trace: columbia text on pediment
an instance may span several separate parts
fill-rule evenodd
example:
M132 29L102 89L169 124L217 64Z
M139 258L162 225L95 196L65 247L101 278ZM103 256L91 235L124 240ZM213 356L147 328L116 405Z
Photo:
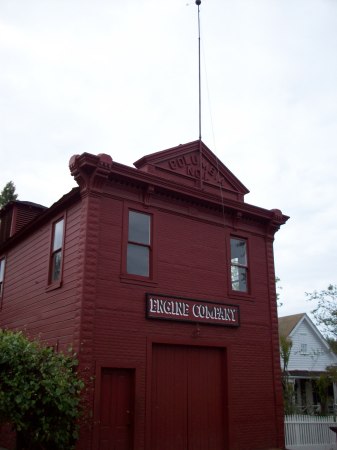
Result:
M212 164L204 158L202 158L202 163L200 166L200 156L195 152L175 157L157 164L161 169L168 170L177 174L185 175L186 176L197 179L201 179L206 182L213 184L219 185L225 187L227 184L225 179L220 172L219 169Z
M203 142L196 141L144 156L133 164L140 170L153 173L160 177L181 183L183 185L187 185L199 188L214 193L220 188L224 190L228 197L242 200L244 195L249 192L248 190L215 155Z

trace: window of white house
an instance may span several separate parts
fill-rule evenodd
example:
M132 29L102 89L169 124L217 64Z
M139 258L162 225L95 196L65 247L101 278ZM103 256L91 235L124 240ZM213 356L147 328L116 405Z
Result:
M1 258L0 261L0 298L1 298L3 291L4 274L5 268L5 258Z
M62 264L63 246L64 224L64 220L63 218L53 224L53 233L51 254L50 277L50 283L57 282L61 280L61 272Z
M134 211L129 211L128 226L127 264L127 273L130 274L146 277L150 276L151 266L150 262L151 248L151 215Z
M230 242L231 254L231 286L233 291L248 292L248 276L247 253L247 244L245 240L236 238L231 238Z
M301 354L305 354L309 353L307 351L307 344L303 343L302 343L300 348L300 352Z

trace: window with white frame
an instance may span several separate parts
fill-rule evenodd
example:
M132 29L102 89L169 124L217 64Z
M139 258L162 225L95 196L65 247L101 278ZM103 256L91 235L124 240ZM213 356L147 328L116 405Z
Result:
M232 290L242 292L248 292L248 273L247 250L247 245L246 240L237 238L230 238L231 264L231 286Z
M135 211L130 210L128 217L128 233L127 256L127 273L130 274L146 277L150 277L151 269L151 215Z
M305 343L301 343L300 350L300 354L304 354L303 355L308 353L307 348L307 344Z

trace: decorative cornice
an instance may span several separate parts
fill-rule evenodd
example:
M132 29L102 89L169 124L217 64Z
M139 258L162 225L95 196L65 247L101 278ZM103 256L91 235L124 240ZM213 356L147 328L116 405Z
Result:
M164 179L156 174L133 168L113 161L109 155L104 154L100 154L96 156L88 153L84 153L81 155L74 155L70 160L69 164L71 173L79 185L81 190L82 195L94 192L101 193L108 179L124 181L128 184L136 186L143 190L143 200L144 204L148 205L153 195L165 192L180 198L185 198L203 205L207 204L216 207L225 208L227 212L234 214L234 226L237 227L242 220L257 220L265 223L267 235L272 239L277 230L288 220L287 216L283 215L281 211L277 209L269 210L248 204L241 200L236 200L228 198L223 198L219 195L181 184L175 180Z
M277 209L273 209L269 212L272 214L267 227L267 234L271 237L273 237L275 233L279 230L280 226L286 222L289 218L288 216L284 216L281 211L281 210Z
M144 191L143 196L143 200L145 205L148 206L150 203L151 198L154 194L155 193L155 189L153 185L147 185L147 186Z
M69 162L69 167L72 175L80 187L81 192L90 191L101 192L107 180L110 173L113 161L110 155L104 154L93 155L88 153L84 153L81 155L73 155Z

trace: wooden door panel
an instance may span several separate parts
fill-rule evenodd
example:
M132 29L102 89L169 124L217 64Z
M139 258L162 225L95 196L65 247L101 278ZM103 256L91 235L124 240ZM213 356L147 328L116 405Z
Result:
M99 450L132 450L133 412L134 374L132 370L126 369L117 369L103 368L101 376L100 413L99 440Z
M224 364L224 353L222 349L212 348L160 345L154 345L153 349L151 427L151 450L225 450L224 409L225 405L224 388L225 377Z
M221 349L193 347L189 349L188 366L188 383L189 391L188 395L189 403L189 432L188 441L189 443L188 450L211 450L224 449L225 438L224 419L224 395L223 388L225 379L223 371L223 353Z
M154 347L152 379L152 421L151 428L156 431L151 433L152 443L152 448L160 450L186 450L187 446L187 414L186 401L187 391L186 376L181 374L186 373L186 363L183 352L173 352L169 346L162 346L158 347Z

